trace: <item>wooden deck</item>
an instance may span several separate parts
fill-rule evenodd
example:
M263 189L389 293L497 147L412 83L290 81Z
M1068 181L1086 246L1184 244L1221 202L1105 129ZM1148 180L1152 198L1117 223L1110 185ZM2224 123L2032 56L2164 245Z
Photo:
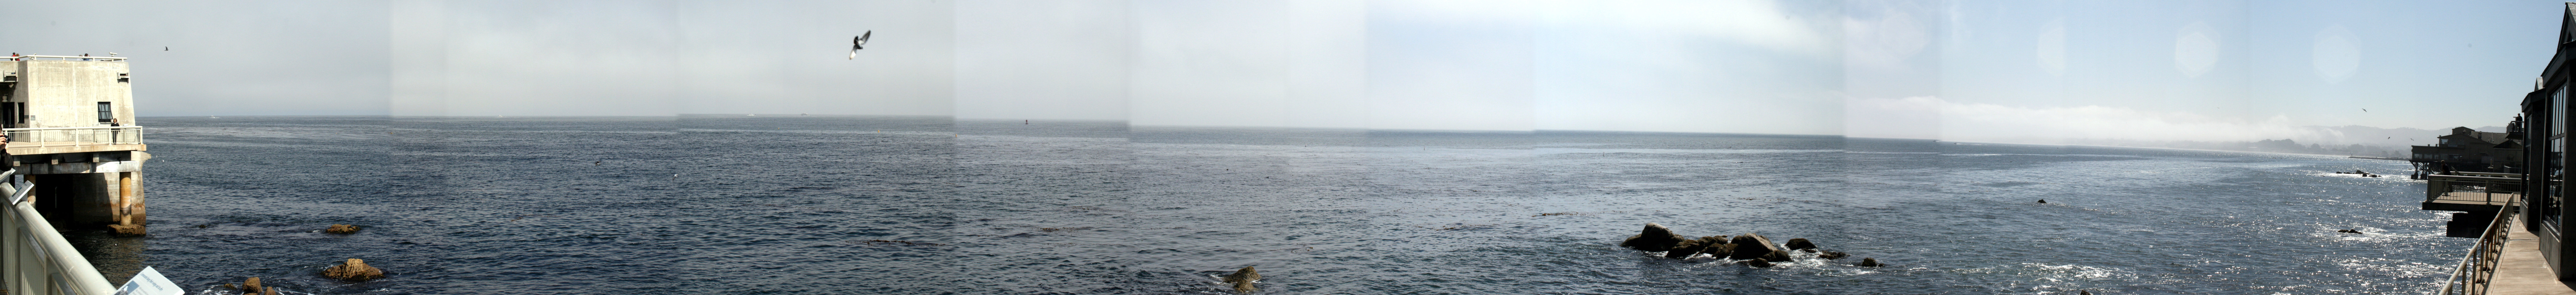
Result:
M2422 203L2422 210L2455 211L2469 212L2484 211L2495 211L2510 201L2521 196L2517 193L2449 192Z
M2445 210L2445 212L2494 212L2516 197L2522 197L2522 194L2486 194L2486 191L2447 191L2440 197L2435 197L2424 202L2424 210Z

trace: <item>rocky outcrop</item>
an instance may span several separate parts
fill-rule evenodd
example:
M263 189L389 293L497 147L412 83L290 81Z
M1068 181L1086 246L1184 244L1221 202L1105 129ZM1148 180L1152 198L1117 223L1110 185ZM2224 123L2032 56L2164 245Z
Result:
M260 277L250 277L244 282L240 288L246 293L258 292L258 290L264 290L263 286L262 286Z
M1766 260L1771 262L1782 263L1790 262L1794 261L1789 254L1791 252L1783 251L1778 251L1774 251L1764 255L1758 259Z
M332 234L352 234L358 231L360 229L353 225L339 224L334 224L323 231Z
M1792 250L1798 250L1817 249L1818 247L1808 240L1803 238L1793 238L1786 242L1785 247Z
M118 236L142 236L146 234L144 226L140 225L134 225L118 224L109 226L113 235Z
M351 281L362 281L383 278L383 272L379 269L371 267L364 263L362 259L346 259L343 265L330 267L323 271L322 276Z
M1655 223L1648 223L1638 235L1633 236L1622 243L1621 246L1633 249L1650 252L1666 252L1687 238L1673 233L1668 227Z
M1262 277L1253 266L1248 266L1238 270L1237 272L1222 277L1221 281L1231 284L1234 290L1239 293L1251 293L1259 291L1253 283Z
M1853 265L1855 266L1862 267L1880 267L1885 265L1878 262L1872 258L1864 258L1863 260Z
M1664 257L1668 258L1679 259L1686 258L1702 252L1711 245L1701 240L1686 240L1667 251Z
M1704 251L1700 251L1700 254L1708 254L1708 256L1718 256L1718 259L1726 259L1726 256L1731 256L1731 254L1736 254L1736 243L1716 243L1716 246L1708 246Z
M1736 244L1736 247L1728 257L1728 259L1751 259L1762 258L1777 252L1785 259L1772 261L1775 262L1788 262L1785 258L1787 250L1780 247L1761 235L1754 233L1747 233L1733 237L1731 244Z

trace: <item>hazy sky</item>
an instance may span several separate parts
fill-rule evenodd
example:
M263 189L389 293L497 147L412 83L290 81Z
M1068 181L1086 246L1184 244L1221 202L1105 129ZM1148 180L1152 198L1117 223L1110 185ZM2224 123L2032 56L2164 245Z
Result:
M0 19L10 52L63 55L116 52L133 58L138 109L144 116L381 114L442 116L663 115L694 113L941 115L965 119L1124 120L1137 125L1238 126L1472 130L1540 129L1813 134L2041 143L2071 139L2223 140L2326 137L2306 125L2437 128L2502 125L2547 58L2563 5L2555 1L1718 1L1168 0L1082 1L517 1L401 0L397 1L99 2L114 9L58 9ZM876 36L856 60L845 57L848 38L873 29Z

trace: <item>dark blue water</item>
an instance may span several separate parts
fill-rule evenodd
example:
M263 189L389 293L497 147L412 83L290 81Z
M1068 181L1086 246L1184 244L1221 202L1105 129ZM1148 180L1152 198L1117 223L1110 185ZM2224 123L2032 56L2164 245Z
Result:
M326 294L1216 294L1229 293L1211 276L1249 265L1262 269L1264 294L2073 294L2421 294L2434 287L2470 240L2441 237L2441 213L2415 210L2422 184L2394 178L2350 178L2329 171L2362 169L2396 175L2405 163L2304 155L1843 139L1838 137L1606 132L1413 132L1287 129L1132 127L1116 122L956 121L943 117L766 116L475 118L294 117L146 118L153 158L145 172L152 236L109 239L92 230L73 233L112 277L149 264L195 291L254 276L292 292ZM1695 236L1757 232L1777 239L1804 238L1856 257L1755 268L1711 259L1667 259L1614 246L1649 221ZM350 284L317 277L320 269L356 257L389 271L387 279ZM331 224L357 224L365 231L344 236L313 232ZM1878 269L1847 266L1862 256L1895 264Z

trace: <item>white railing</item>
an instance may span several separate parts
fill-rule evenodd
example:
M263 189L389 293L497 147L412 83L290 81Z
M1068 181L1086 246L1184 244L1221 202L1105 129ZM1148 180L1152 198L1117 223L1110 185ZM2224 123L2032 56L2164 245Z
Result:
M56 58L62 60L87 59L110 60L122 60L129 59L126 57L116 57L86 56L61 56L39 55L21 55L23 56L0 57L15 60L36 60L39 58Z
M12 184L0 184L0 192L8 195L6 210L0 210L0 270L0 281L4 281L9 294L113 295L119 290L111 284L46 221L26 198L27 190L20 190L27 182L20 181ZM12 171L0 172L0 179L8 179L16 173Z
M72 127L50 128L17 128L1 129L8 137L8 147L17 148L40 147L88 146L111 145L126 145L141 144L142 127L138 126L116 126L114 127Z

